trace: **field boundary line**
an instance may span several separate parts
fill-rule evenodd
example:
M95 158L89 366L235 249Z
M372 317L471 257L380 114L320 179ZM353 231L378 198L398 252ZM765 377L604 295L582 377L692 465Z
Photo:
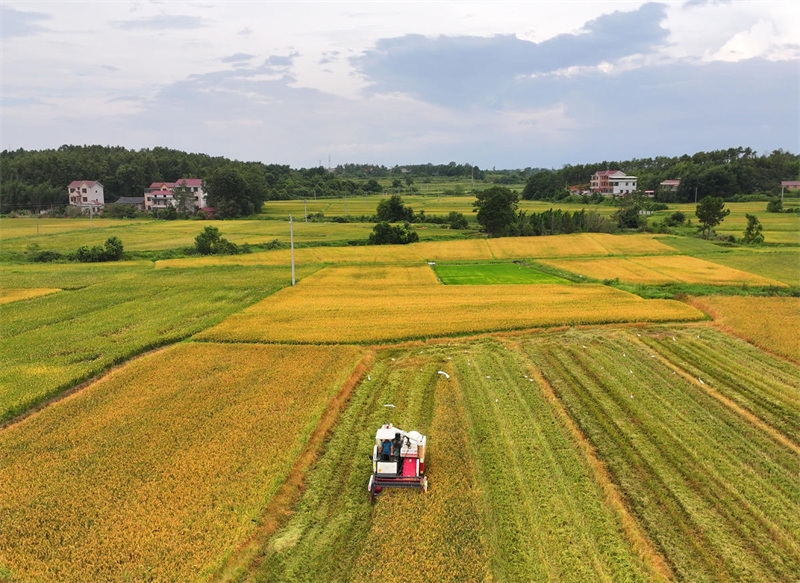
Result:
M736 414L767 434L780 444L786 446L796 454L800 456L800 447L773 427L760 418L717 390L704 383L681 367L670 360L655 348L648 345L639 338L630 336L632 339L649 351L655 354L657 359L690 383L718 401Z
M329 403L286 477L261 514L260 521L254 532L234 549L221 566L208 580L217 583L228 583L242 580L261 564L264 557L258 554L269 539L293 514L292 508L299 499L305 488L305 479L308 472L317 460L326 441L347 405L354 389L363 379L375 362L375 350L368 350L364 355Z
M619 516L624 534L636 553L650 572L654 580L666 582L674 580L674 576L665 559L658 551L627 507L622 496L612 480L605 464L598 455L594 447L583 432L572 419L550 384L536 366L530 365L528 368L530 376L535 379L558 416L570 432L586 460L595 480L602 488L607 505ZM518 342L509 340L508 344L516 351L525 356Z

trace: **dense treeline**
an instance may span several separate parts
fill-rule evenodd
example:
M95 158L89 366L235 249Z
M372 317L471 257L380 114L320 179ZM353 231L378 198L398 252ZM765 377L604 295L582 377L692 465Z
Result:
M522 194L523 198L535 200L561 200L570 195L568 185L585 185L587 189L591 177L596 171L608 169L619 170L638 177L638 187L640 191L653 190L656 194L656 200L664 202L690 202L694 200L696 187L698 200L708 196L719 196L727 200L735 195L766 194L779 194L781 180L796 180L800 174L800 156L781 150L776 150L767 155L759 156L752 149L740 147L708 152L699 152L691 156L646 158L623 161L605 161L593 164L567 165L558 170L540 170L530 175ZM662 181L680 179L681 183L676 193L659 188Z
M0 213L23 209L33 210L67 204L67 185L74 180L98 180L103 184L106 202L112 203L122 196L130 197L143 196L144 189L154 182L163 181L173 182L182 177L195 177L208 180L217 174L234 170L247 184L247 198L253 205L241 205L243 209L259 207L259 201L290 198L338 196L383 191L382 187L374 180L362 183L340 177L321 168L295 170L285 165L235 161L230 159L161 148L130 150L120 147L66 145L54 150L28 151L22 149L0 152Z
M444 177L483 180L485 176L484 172L478 166L474 166L468 163L460 164L452 162L446 164L416 164L388 167L382 165L360 164L347 164L336 166L335 174L343 177L363 179L370 178L381 178L403 176L408 175L414 177Z
M588 184L592 173L602 169L617 169L639 177L639 190L656 190L658 201L677 202L693 200L696 186L699 199L710 194L728 199L734 195L779 192L781 180L797 179L800 174L800 156L779 150L760 157L751 148L734 148L677 157L661 157L565 166L558 170L543 170L529 167L521 170L483 170L468 163L426 164L389 167L378 165L352 164L341 165L331 172L324 168L294 169L284 165L234 161L229 159L162 148L131 150L121 147L66 145L54 150L29 151L21 150L0 152L0 213L23 209L33 210L67 204L67 185L74 180L98 180L104 185L106 202L112 203L122 196L142 196L144 189L155 181L175 181L182 177L198 177L210 182L215 175L237 173L228 183L246 183L247 195L227 206L233 214L256 212L264 200L350 196L384 191L380 178L406 178L409 186L415 177L425 180L436 177L457 180L473 179L495 184L526 184L522 198L559 201L569 195L567 185ZM658 186L662 180L678 178L682 181L678 193L660 192Z

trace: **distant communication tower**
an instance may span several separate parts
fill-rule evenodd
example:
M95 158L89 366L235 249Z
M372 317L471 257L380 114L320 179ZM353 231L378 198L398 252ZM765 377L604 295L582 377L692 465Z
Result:
M331 158L329 153L328 160L328 171L329 173L333 171L331 167Z

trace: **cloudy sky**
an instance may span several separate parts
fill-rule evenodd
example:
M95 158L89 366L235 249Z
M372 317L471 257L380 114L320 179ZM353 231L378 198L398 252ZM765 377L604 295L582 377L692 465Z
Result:
M1 148L43 149L68 144L103 144L139 148L160 146L299 167L355 162L383 164L469 162L485 168L559 167L565 164L685 153L747 145L763 153L779 148L799 152L800 2L697 1L670 3L562 1L510 2L109 2L43 2L0 0L1 41Z

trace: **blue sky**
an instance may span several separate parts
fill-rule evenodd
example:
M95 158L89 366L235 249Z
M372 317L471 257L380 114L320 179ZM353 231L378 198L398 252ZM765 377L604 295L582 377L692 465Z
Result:
M779 148L799 152L800 8L793 2L431 2L284 3L272 2L3 2L0 6L2 83L0 147L42 149L67 143L120 145L132 148L163 146L241 159L302 166L363 162L386 164L468 162L484 167L559 167L564 164L684 153L746 145L763 153Z

